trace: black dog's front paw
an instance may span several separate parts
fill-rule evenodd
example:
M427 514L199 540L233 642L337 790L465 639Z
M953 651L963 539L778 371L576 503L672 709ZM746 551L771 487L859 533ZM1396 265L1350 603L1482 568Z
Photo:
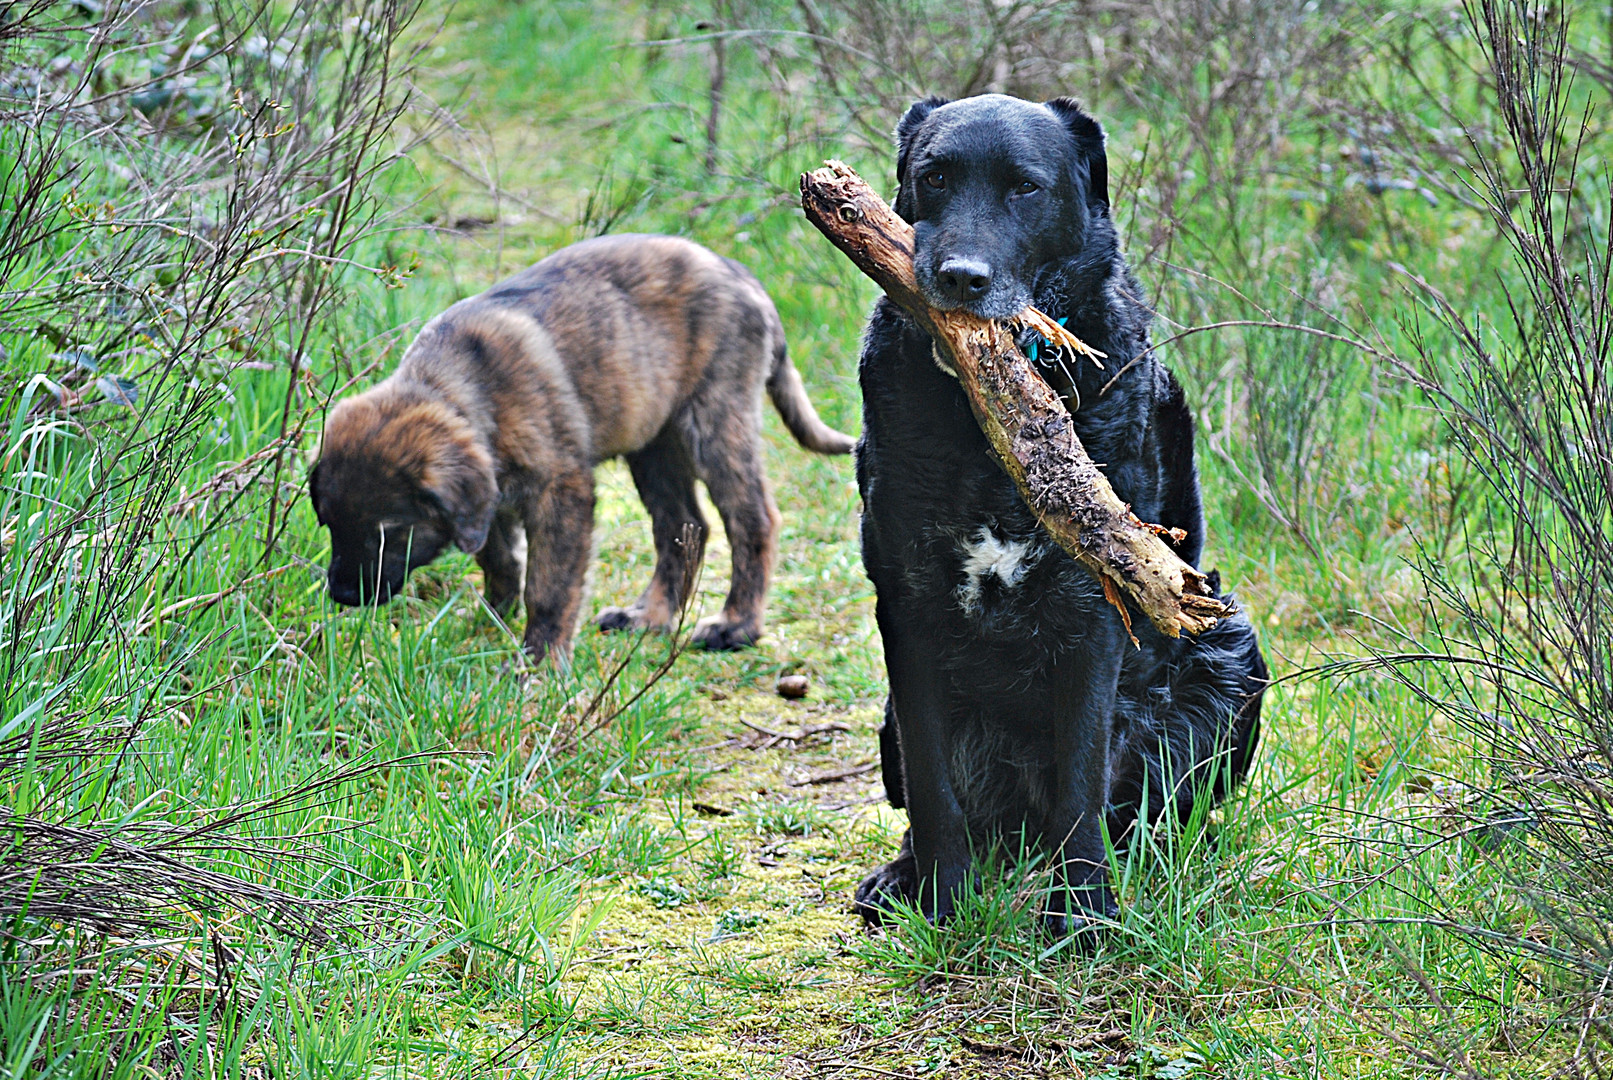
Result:
M961 893L976 884L966 861L953 862L929 879L921 879L909 832L896 859L880 867L865 878L856 891L853 907L869 925L881 925L899 903L918 907L928 922L934 925L944 924L953 916L955 904Z
M1073 889L1061 895L1056 893L1041 916L1042 930L1049 938L1056 941L1073 938L1070 947L1081 953L1090 953L1095 947L1102 931L1118 917L1119 909L1112 892L1107 886L1087 886Z
M869 926L882 925L886 916L898 902L913 904L918 892L918 878L915 858L905 849L895 860L876 869L861 882L856 890L853 908Z

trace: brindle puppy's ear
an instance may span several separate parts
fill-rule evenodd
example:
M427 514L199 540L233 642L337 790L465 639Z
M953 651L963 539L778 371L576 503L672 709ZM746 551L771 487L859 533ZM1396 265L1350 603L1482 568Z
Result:
M896 127L895 136L897 154L896 171L898 191L894 206L895 211L906 220L911 220L909 213L909 200L905 194L907 165L913 140L924 120L939 107L948 103L948 99L937 96L932 96L911 105Z
M1108 208L1110 204L1107 186L1107 161L1105 147L1105 135L1100 124L1084 112L1074 98L1062 97L1046 102L1045 106L1054 112L1070 132L1077 148L1086 164L1088 180L1088 202Z
M311 502L317 510L318 500L318 482L321 461L316 461L310 468L306 478Z
M468 454L459 460L434 467L423 480L423 489L438 505L452 530L455 544L463 551L474 554L485 544L497 505L499 493L491 462L482 454Z

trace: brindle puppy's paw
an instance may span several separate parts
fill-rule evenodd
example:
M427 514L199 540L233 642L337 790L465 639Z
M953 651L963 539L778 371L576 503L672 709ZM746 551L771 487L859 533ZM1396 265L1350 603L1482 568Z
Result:
M694 644L712 651L733 651L754 645L761 635L760 629L754 620L732 621L721 615L703 618L697 624L692 636Z
M896 901L914 904L918 889L918 879L916 861L910 852L905 850L895 860L880 867L867 876L859 885L855 894L853 908L869 926L881 925Z
M601 632L612 632L632 630L646 630L664 633L672 633L676 628L675 621L653 618L648 608L643 603L636 603L629 607L608 607L602 610L596 618L596 624Z
M632 608L616 607L608 607L601 610L595 622L601 632L614 632L639 629L644 625L643 615Z
M499 619L508 622L511 616L515 614L521 599L521 594L519 590L508 592L496 591L490 588L485 592L485 599L488 606Z
M530 625L523 636L524 651L529 665L535 669L546 662L561 671L569 671L572 649L570 639L552 627L534 627Z

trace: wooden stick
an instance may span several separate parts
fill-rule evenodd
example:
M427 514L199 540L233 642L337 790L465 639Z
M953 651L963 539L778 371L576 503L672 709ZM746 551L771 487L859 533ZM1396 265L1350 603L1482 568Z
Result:
M913 230L852 169L834 160L823 168L801 176L802 204L809 220L932 336L940 353L961 381L974 413L1000 463L1050 536L1103 584L1106 598L1119 610L1129 633L1132 625L1123 598L1127 598L1166 636L1203 632L1231 613L1230 606L1213 596L1204 575L1181 560L1160 537L1180 543L1184 533L1140 521L1118 497L1078 439L1064 403L1016 346L1011 328L1030 326L1055 346L1069 349L1101 366L1101 355L1030 306L1011 320L987 320L963 311L933 309L919 294L913 269Z
M880 768L880 762L870 762L851 767L828 773L809 776L798 780L790 781L788 786L797 787L825 784L864 775Z

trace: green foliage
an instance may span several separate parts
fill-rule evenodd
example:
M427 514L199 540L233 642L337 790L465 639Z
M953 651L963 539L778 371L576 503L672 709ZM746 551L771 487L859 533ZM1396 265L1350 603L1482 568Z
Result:
M831 820L815 803L803 800L788 799L781 801L757 800L749 805L746 812L757 835L777 837L806 836L825 830Z

